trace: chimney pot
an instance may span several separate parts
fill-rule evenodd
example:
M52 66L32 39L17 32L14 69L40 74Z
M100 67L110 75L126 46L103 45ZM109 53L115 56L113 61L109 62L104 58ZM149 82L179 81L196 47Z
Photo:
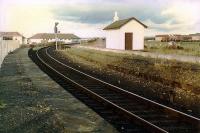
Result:
M117 11L115 11L114 15L113 22L120 20L119 19Z

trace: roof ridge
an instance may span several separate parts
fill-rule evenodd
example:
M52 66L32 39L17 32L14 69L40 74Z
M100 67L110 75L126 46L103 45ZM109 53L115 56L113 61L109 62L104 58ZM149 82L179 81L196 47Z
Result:
M16 31L12 32L14 31L9 31L7 32L0 32L0 36L4 35L5 36L20 36L24 37L22 34Z
M103 30L118 29L119 29L130 21L133 20L137 21L137 22L143 26L145 28L147 28L147 26L140 21L134 17L129 17L131 18L122 19L114 22L104 28Z
M35 34L28 39L54 39L55 37L55 33L37 33ZM78 39L79 37L72 33L59 33L58 36L58 38L65 39Z

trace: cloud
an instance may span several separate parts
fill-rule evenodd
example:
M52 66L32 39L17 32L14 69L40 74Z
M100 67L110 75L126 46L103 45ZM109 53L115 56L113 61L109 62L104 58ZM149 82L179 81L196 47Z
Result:
M78 22L62 21L59 21L58 29L63 33L73 33L79 36L84 38L85 37L104 37L105 35L104 31L102 30L104 26L104 24L98 24L91 26L91 24L87 24Z
M166 9L161 12L161 15L169 17L171 22L176 22L174 23L169 23L169 25L167 26L164 25L163 28L167 29L168 27L172 30L169 31L176 31L185 33L188 32L192 33L200 31L200 18L199 14L200 10L199 5L200 7L200 1L194 0L193 1L189 0L181 0L176 1L173 1ZM198 28L195 28L196 27Z
M95 3L91 3L91 1L87 3L82 3L81 5L77 4L72 4L68 6L63 6L54 9L54 17L59 20L63 20L68 21L77 22L77 21L81 23L94 25L99 24L109 24L112 20L114 11L118 11L119 16L121 19L130 17L134 16L150 27L150 29L156 31L169 33L170 32L174 32L178 33L183 32L185 33L190 32L197 32L200 30L199 27L200 18L198 14L200 11L199 7L200 3L198 0L192 0L194 1L188 0L147 0L149 1L142 0L138 2L130 0L119 1L109 0L107 2L100 0Z
M178 1L174 2L165 10L161 12L163 13L160 13L165 16L168 16L175 20L179 23L186 23L191 22L189 23L194 23L200 20L200 17L198 17L199 13L200 9L199 11L200 2L191 3L189 2L176 2Z
M198 14L200 11L199 4L200 6L200 0L142 0L138 1L134 0L78 0L36 0L32 1L22 0L0 0L0 26L1 30L18 31L24 33L29 36L34 33L41 32L53 32L52 27L55 21L59 21L59 24L61 32L70 32L75 33L81 36L104 36L104 31L102 31L103 27L112 22L114 11L118 11L120 19L131 17L135 17L141 21L149 27L147 31L148 35L152 34L165 33L178 33L185 34L197 32L200 32L200 17Z
M54 19L51 12L50 11L49 12L50 8L46 6L47 7L41 6L43 7L31 6L27 6L27 7L16 5L18 6L12 6L8 7L6 14L6 22L2 24L3 28L3 30L8 31L17 31L21 32L27 36L33 35L34 33L41 32L53 32Z
M161 11L160 7L157 7L153 5L150 7L146 5L141 5L141 3L130 4L117 2L111 4L109 0L109 3L105 3L97 4L99 3L88 4L74 5L62 6L53 10L56 19L70 21L78 21L84 23L92 24L107 23L112 21L114 11L118 11L119 17L122 18L133 17L133 16L141 20L142 21L149 19L150 19L157 23L161 23L165 22L168 18L168 16L161 16Z

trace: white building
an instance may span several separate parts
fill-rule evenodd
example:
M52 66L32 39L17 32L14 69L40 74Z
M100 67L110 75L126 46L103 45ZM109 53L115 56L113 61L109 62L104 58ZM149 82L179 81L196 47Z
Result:
M55 39L56 37L54 33L39 33L37 34L36 34L28 39L29 40L28 42L29 44L36 43L36 44L41 43L55 42ZM75 42L79 41L80 38L77 36L73 34L69 34L57 33L57 37L59 41L66 43Z
M143 50L144 48L144 34L145 28L147 28L148 27L134 17L122 20L118 20L118 17L116 11L115 13L114 20L113 20L114 22L103 29L104 30L106 31L106 48L111 49L130 50Z
M160 42L167 39L169 37L166 35L156 35L155 37L155 41L159 41Z
M24 36L17 32L0 32L0 40L14 40L19 42L19 44L25 44L26 42L26 38Z
M0 32L0 68L1 66L1 65L5 57L11 52L13 52L13 51L21 46L22 43L23 45L24 37L22 35L17 32Z
M195 33L197 34L190 34L190 35L192 39L190 40L195 41L200 41L200 33Z

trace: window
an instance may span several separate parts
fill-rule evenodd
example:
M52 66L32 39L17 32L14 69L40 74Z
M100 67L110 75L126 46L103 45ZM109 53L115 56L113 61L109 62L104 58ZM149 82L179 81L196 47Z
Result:
M3 40L13 40L13 37L3 37Z

